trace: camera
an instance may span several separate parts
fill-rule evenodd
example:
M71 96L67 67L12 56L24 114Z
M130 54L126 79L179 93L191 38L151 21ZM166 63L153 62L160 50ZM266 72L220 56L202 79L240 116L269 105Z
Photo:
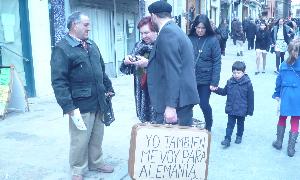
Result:
M138 61L137 60L139 59L134 55L132 55L131 58L128 59L132 62Z

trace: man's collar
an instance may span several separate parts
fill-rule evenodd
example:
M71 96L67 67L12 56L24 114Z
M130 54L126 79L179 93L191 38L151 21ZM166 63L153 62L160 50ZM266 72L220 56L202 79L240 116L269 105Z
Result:
M76 47L76 46L80 45L82 40L80 40L80 39L76 37L71 35L72 34L67 33L69 34L66 36L66 39L68 42L72 47ZM93 43L88 39L87 38L86 42L91 45Z

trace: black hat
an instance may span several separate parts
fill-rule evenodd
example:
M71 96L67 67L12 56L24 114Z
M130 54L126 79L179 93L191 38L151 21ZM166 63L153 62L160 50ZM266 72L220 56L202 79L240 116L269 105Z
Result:
M155 13L166 12L171 13L172 11L172 6L168 3L164 1L157 1L153 3L148 7L149 14L150 13Z

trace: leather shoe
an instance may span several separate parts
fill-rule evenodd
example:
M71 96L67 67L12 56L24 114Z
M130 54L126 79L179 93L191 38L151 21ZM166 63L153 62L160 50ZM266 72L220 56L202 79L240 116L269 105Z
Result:
M81 175L73 175L72 178L72 180L83 180L83 176Z
M101 164L103 165L99 165L101 166L97 168L97 171L104 173L111 173L115 170L114 169L111 165L105 164Z

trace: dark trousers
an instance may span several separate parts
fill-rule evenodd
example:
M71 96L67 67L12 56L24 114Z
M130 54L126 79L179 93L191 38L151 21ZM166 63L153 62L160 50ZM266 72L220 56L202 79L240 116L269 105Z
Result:
M210 96L211 94L210 85L197 85L198 92L200 100L200 104L199 104L204 116L206 125L206 129L209 131L211 131L212 124L213 122L212 113L212 109L209 103Z
M227 39L221 39L220 42L221 53L224 54L225 54L225 51Z
M176 107L177 118L178 122L174 124L179 124L181 126L191 126L193 123L193 106L195 105L188 105L183 107L177 108ZM157 124L165 124L166 122L165 123L164 113L161 113L155 112L154 115L155 120L153 121L152 122L152 123Z
M236 123L237 123L237 134L235 135L242 137L243 135L244 129L244 125L245 117L232 115L228 115L228 120L227 124L226 133L225 139L229 139L231 142L231 139L232 133Z
M280 65L284 60L284 58L285 52L282 52L276 51L276 70L279 71L279 67Z
M247 38L248 44L248 50L253 49L254 49L254 38Z

